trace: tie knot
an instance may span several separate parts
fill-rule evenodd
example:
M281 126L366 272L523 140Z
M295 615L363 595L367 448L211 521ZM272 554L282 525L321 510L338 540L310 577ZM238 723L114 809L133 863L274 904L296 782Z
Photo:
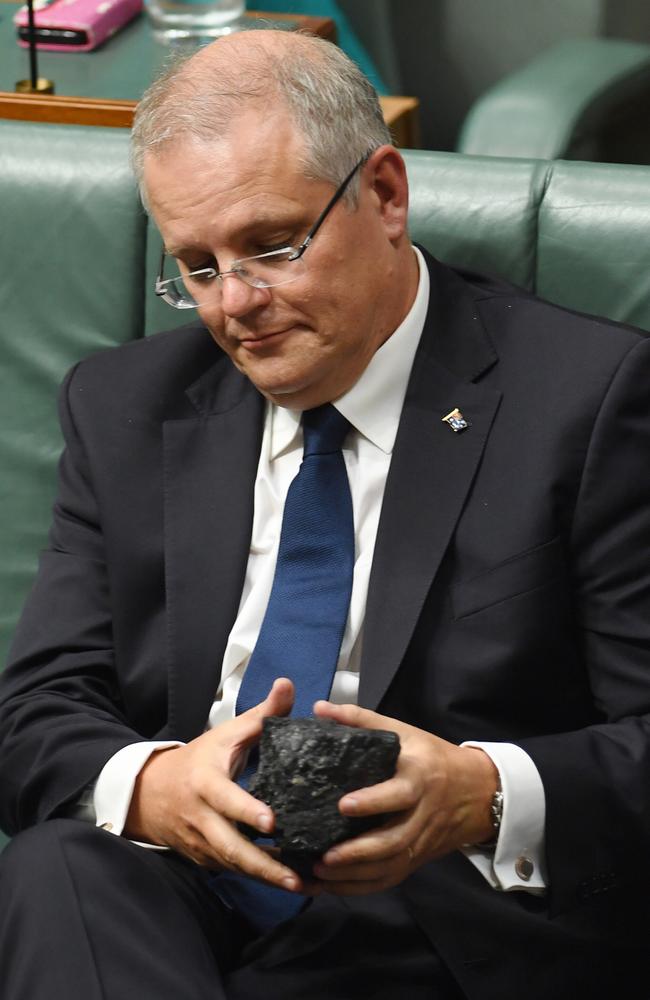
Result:
M310 410L304 411L302 420L304 437L304 457L316 454L329 454L340 450L347 433L351 426L349 422L332 404L328 403Z

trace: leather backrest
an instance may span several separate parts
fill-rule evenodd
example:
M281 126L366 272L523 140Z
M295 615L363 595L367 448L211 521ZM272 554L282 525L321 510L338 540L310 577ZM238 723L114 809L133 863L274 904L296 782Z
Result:
M405 155L411 186L411 236L445 262L501 276L563 306L650 329L650 167L559 161L539 161L408 150Z
M49 521L60 441L56 416L56 390L67 368L87 354L187 320L156 299L152 290L160 249L159 237L142 212L128 165L128 133L118 130L0 121L0 466L0 665L32 576ZM420 151L405 152L411 187L411 235L444 261L503 276L563 305L650 327L650 168L506 159Z
M546 162L517 159L504 159L418 151L404 152L410 185L410 230L412 239L422 244L444 262L489 274L498 274L517 284L530 289L534 288L537 251L537 218L548 170Z
M558 161L549 166L548 182L538 213L537 256L534 290L541 296L571 308L604 316L650 330L650 167Z
M146 221L138 202L128 163L128 133L119 130L1 121L0 126L0 548L0 662L35 569L37 554L45 538L53 496L54 470L60 447L56 410L57 387L67 369L80 358L93 351L141 336L143 319L142 284Z

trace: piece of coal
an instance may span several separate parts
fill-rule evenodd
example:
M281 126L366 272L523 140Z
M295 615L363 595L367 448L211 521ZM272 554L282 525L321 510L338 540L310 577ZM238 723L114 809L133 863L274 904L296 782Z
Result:
M355 817L342 816L338 808L339 799L346 793L384 781L393 776L400 749L399 737L394 732L363 729L339 724L331 720L312 718L301 719L270 717L264 720L260 747L258 768L248 787L250 793L273 808L276 820L273 838L281 853L281 859L303 875L310 874L313 863L335 844L385 822L387 816Z

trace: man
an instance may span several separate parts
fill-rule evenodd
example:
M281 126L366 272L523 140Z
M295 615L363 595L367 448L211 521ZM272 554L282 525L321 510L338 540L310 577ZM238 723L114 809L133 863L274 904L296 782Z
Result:
M166 247L156 291L178 308L196 305L200 322L84 361L65 380L61 408L66 444L49 547L17 635L2 694L2 825L17 835L3 858L2 994L12 1000L69 994L110 997L454 998L608 996L614 988L641 998L648 914L650 807L650 593L646 553L650 512L647 477L649 344L640 333L558 309L501 283L455 273L411 246L406 227L408 192L403 160L391 145L370 87L337 49L315 39L268 31L229 37L208 47L154 85L139 107L133 162ZM242 823L272 834L273 812L236 782L266 716L288 714L313 688L282 659L260 697L257 663L277 606L302 447L321 413L347 421L343 445L320 450L344 459L354 530L354 576L330 693L316 698L315 714L351 725L397 731L402 746L395 778L341 799L343 814L392 817L326 854L306 881L239 829ZM264 924L261 883L295 906L293 914Z

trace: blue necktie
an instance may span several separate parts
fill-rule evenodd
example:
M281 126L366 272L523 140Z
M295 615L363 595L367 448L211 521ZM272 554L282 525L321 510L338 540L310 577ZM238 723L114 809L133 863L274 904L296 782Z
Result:
M240 714L265 699L274 680L280 676L289 677L295 685L296 699L292 714L299 718L311 715L314 701L328 696L337 662L349 607L354 561L354 532L351 495L341 448L350 424L330 403L303 413L304 452L299 473L291 484L286 498L274 580L265 616L238 695L236 713Z
M329 696L348 613L354 565L354 528L351 496L341 447L351 424L330 403L303 413L304 452L302 464L287 493L273 585L258 639L248 664L237 700L237 715L264 701L276 677L288 677L293 681L296 693L292 714L298 718L312 715L314 701ZM241 911L263 931L296 914L304 903L304 898L282 890L272 889L246 878L224 873L210 878L210 885L227 904ZM247 784L255 765L252 760L239 783Z

